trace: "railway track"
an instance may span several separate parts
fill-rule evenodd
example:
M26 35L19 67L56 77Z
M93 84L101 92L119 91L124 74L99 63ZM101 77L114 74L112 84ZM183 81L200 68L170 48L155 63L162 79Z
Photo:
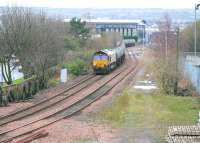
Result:
M89 80L88 80L81 84L69 90L68 90L62 94L53 98L44 103L39 106L34 106L28 110L26 110L23 112L21 112L13 116L8 117L8 118L3 120L2 123L3 125L12 122L29 117L30 116L35 116L33 115L37 113L37 116L34 118L27 119L25 123L23 120L23 124L19 124L17 127L6 130L5 131L5 128L3 132L0 132L0 136L2 136L2 135L18 129L28 125L36 122L43 119L48 118L48 116L53 114L58 110L60 109L60 104L64 104L71 96L75 96L75 93L79 92L85 88L86 88L95 82L102 78L102 76L95 76L95 77ZM57 105L58 106L56 111L50 109ZM44 114L42 113L48 110L50 110L52 111L47 113L49 114ZM0 130L3 128L5 127L1 127ZM12 127L12 124L11 125Z
M40 107L41 105L44 106L44 104L48 103L50 101L56 99L54 98L59 98L59 96L71 90L77 86L81 85L82 84L95 77L95 75L90 75L86 77L77 82L78 83L73 84L70 86L58 92L58 93L51 97L45 99L41 101L36 104L20 110L14 112L10 114L6 115L2 117L0 117L0 128L3 124L4 125L8 123L15 121L21 118L22 117L18 117L25 112L29 112L31 109L31 111L35 109L36 108Z
M68 94L64 94L64 96L57 96L55 97L59 97L59 105L61 101L63 106L54 106L48 104L48 106L44 106L45 101L39 105L41 105L50 110L51 111L44 115L41 111L36 111L42 113L34 118L38 120L35 120L31 119L30 121L25 124L18 126L18 127L7 130L0 133L0 143L10 142L11 141L16 138L33 132L47 126L60 120L70 116L75 113L86 107L104 95L120 82L120 80L121 80L127 76L132 72L137 72L133 69L135 69L137 65L137 61L134 67L126 67L125 71L123 69L107 76L103 78L100 76L95 77L93 80L85 80L89 82L85 87L86 87L93 83L94 89L92 90L79 91L74 91L74 95L76 94L76 98L72 96L69 96L74 98L70 99L66 97L72 94ZM19 117L23 118L26 116L19 116L19 113L16 113L14 117L15 117L16 120L21 119ZM42 106L37 106L37 109L44 109L40 107ZM68 99L68 104L63 102L67 102L64 98ZM99 78L100 82L95 82L93 81L98 80ZM5 117L4 120L4 125L8 123L5 123L6 119ZM30 111L28 110L24 110L28 113ZM12 118L8 121L12 122ZM16 114L18 118L19 119L16 119ZM80 86L83 88L84 90L84 86ZM29 109L34 109L34 107L33 107ZM29 110L31 111L35 111L36 110ZM47 108L49 107L53 109L51 109ZM80 93L78 95L77 92L78 92ZM54 99L58 99L56 98L51 98ZM29 113L28 116L30 115Z

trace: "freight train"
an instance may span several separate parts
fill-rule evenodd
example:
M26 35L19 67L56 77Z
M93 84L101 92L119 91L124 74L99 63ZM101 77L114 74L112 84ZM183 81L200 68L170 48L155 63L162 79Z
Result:
M119 66L124 62L125 58L125 46L124 42L120 42L116 48L110 49L106 49L98 51L93 54L92 61L92 66L95 74L103 74L111 72L114 69Z

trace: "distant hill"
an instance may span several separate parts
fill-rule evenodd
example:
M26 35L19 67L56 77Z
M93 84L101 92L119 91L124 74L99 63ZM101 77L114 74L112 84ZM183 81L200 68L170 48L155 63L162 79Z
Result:
M38 11L42 9L47 12L49 16L53 17L68 18L76 17L85 18L100 18L119 19L144 19L149 22L154 21L154 22L160 19L163 15L167 13L174 21L179 22L192 22L194 19L194 10L190 9L76 9L58 8L33 8L33 10Z

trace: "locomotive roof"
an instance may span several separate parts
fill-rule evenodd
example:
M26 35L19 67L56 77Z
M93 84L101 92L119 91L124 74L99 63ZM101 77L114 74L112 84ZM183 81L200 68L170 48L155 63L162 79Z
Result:
M97 53L103 53L109 55L111 55L115 53L114 49L103 49L105 50L101 50L95 53L99 54Z

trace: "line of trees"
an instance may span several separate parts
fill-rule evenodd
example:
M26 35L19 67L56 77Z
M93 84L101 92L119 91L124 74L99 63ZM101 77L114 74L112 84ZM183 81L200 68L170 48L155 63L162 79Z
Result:
M26 78L30 77L34 75L38 78L41 78L44 83L46 79L45 74L47 69L59 63L62 59L63 41L62 33L59 32L56 27L61 23L54 20L48 19L44 12L42 12L35 14L32 10L28 8L8 7L8 8L3 9L3 13L1 17L0 34L0 61L2 73L4 79L7 84L12 84L12 78L11 74L14 69L19 65L22 67L22 71L25 77Z
M182 44L182 48L183 52L194 52L194 23L192 23L192 24L186 27L182 32L182 38L181 42ZM200 21L197 21L197 42L196 40L197 44L196 42L197 46L197 52L200 52L200 33L199 35L200 27Z
M171 18L167 15L165 15L158 23L159 31L156 35L153 40L155 40L153 42L157 44L153 45L156 47L152 56L155 58L155 62L153 66L154 73L158 83L159 83L160 88L165 92L170 95L178 95L178 83L181 76L180 70L178 70L178 56L177 58L178 50L177 43L178 37L177 32L173 30L172 26L172 22Z
M44 11L34 11L30 8L16 7L6 7L1 11L0 22L0 67L3 78L5 82L8 86L5 88L0 87L0 105L6 105L6 98L9 102L23 100L31 97L38 91L46 88L49 80L54 75L56 66L56 70L67 67L69 71L75 75L79 75L87 70L90 71L91 56L94 51L102 49L115 47L117 42L121 40L121 36L115 33L103 34L98 38L91 38L90 28L85 22L77 18L73 18L68 24L58 19L49 18ZM19 85L13 85L12 73L19 66L21 67L20 71L24 74L25 81Z
M1 21L0 26L0 60L1 72L4 80L7 85L11 85L13 83L12 74L17 66L21 66L25 78L34 78L30 81L25 82L20 85L13 86L9 86L3 89L0 89L0 105L6 106L9 102L18 101L27 99L31 97L39 90L43 89L47 87L47 83L49 72L49 68L57 64L61 61L62 57L63 43L63 39L60 35L59 31L55 30L59 23L59 22L54 20L48 19L44 12L34 13L31 9L27 8L11 7L7 7L2 10L2 14L0 20Z
M194 88L190 82L184 79L187 79L187 77L184 77L183 68L184 64L182 58L184 58L185 54L184 52L193 52L194 50L194 24L189 25L185 29L181 30L180 31L178 27L172 27L172 22L171 18L167 15L165 15L162 20L158 22L159 30L159 32L154 35L153 40L153 47L155 47L155 51L154 49L152 55L154 58L153 71L154 69L155 76L158 82L161 89L166 93L170 95L180 95L184 96L189 95L193 95L194 93ZM200 36L197 36L197 51L200 51ZM200 32L200 22L197 23L197 28Z

